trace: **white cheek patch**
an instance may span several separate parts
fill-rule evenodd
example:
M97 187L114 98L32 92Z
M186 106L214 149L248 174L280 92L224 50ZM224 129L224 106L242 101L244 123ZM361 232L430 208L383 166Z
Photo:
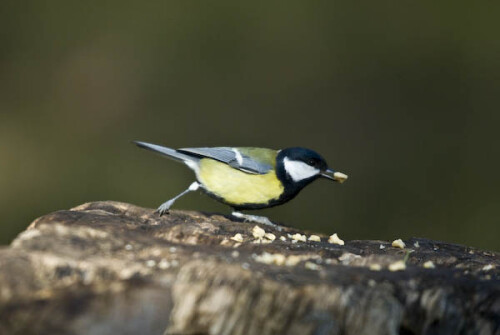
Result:
M299 161L291 160L286 157L284 159L284 167L287 174L291 177L293 181L297 182L314 176L319 174L320 170L313 167L303 162Z

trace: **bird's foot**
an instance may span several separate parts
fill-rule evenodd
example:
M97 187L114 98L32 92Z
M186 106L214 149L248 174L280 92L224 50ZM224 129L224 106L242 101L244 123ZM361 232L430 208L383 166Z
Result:
M169 210L176 200L189 192L194 191L201 187L201 184L195 181L184 191L179 194L173 198L161 204L155 212L160 214L159 215L161 216L169 213Z
M254 215L244 214L243 213L234 211L231 215L237 218L242 219L246 222L251 222L258 223L272 227L279 231L282 231L282 227L274 223L267 218L268 217Z
M172 199L165 202L159 206L155 213L158 213L160 217L165 214L169 214L169 210L170 208L173 204L175 200L176 199Z

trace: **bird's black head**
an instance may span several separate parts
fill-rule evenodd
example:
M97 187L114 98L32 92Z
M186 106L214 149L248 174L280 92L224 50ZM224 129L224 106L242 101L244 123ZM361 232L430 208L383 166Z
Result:
M322 177L336 181L343 182L348 177L341 173L331 170L323 157L314 151L309 149L298 147L294 147L281 150L277 156L277 162L276 173L286 188L287 188L291 191L297 192L305 186L316 179Z
M341 183L347 179L346 175L339 172L335 172L329 168L324 158L314 151L309 149L298 147L284 149L279 151L276 160L276 174L278 178L284 186L284 192L277 201L274 201L274 205L285 203L295 197L300 191L303 188L313 181L321 177L336 181Z
M283 182L297 184L304 184L304 186L321 176L321 172L327 170L328 168L326 161L317 153L309 149L297 147L283 149L279 152L277 158L277 172L278 176Z

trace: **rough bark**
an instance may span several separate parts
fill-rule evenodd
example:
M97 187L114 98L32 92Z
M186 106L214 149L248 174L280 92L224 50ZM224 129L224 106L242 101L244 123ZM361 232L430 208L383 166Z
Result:
M96 202L46 215L36 220L7 247L0 249L0 334L301 334L500 334L500 258L498 254L468 247L423 239L408 239L403 250L383 241L348 241L343 245L328 243L328 237L321 235L321 241L293 241L288 234L303 233L289 227L281 231L262 226L267 232L276 235L258 239L252 235L253 224L232 221L226 217L196 212L176 211L160 218L152 210L116 202ZM243 236L242 243L231 239L237 232ZM398 271L393 267L406 267Z

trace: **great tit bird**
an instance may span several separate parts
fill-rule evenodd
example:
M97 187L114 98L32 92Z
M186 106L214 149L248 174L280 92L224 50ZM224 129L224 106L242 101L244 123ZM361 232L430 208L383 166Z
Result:
M186 190L159 206L157 211L160 215L166 214L177 199L189 192L201 189L210 196L234 209L232 215L239 218L264 224L275 226L270 220L264 217L242 214L240 210L267 208L280 205L294 198L299 192L303 188L313 181L321 177L341 183L347 179L347 175L340 172L336 172L329 168L325 160L317 153L309 149L298 147L275 150L264 148L242 147L212 147L175 149L138 141L133 141L140 147L154 151L174 160L182 162L195 172L196 180Z

